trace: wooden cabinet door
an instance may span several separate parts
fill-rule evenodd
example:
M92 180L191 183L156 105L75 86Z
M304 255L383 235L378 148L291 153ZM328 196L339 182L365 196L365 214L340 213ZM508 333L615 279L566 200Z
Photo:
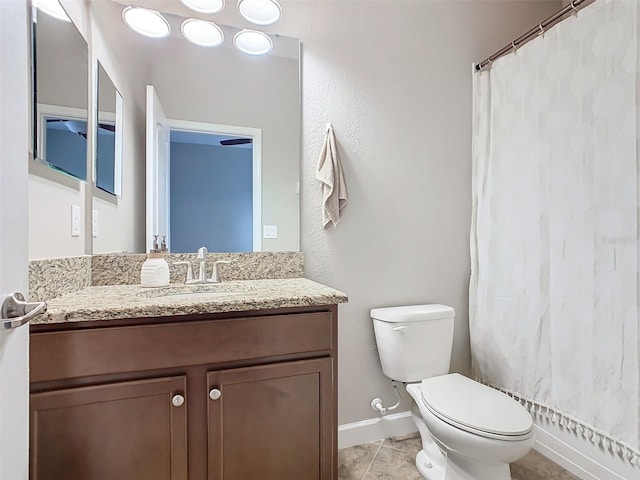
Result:
M179 376L75 388L31 394L30 476L31 480L187 480L186 377Z
M218 389L220 393L219 398L208 400L208 434L209 480L331 480L333 475L335 445L333 431L337 428L334 408L332 366L332 358L323 358L310 360L218 371L208 373L208 390Z

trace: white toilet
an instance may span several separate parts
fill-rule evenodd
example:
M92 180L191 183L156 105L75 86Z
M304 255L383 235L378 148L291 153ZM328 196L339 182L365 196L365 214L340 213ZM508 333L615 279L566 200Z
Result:
M412 415L421 435L423 449L416 456L416 465L423 477L429 480L511 480L509 464L521 458L532 448L534 441L533 421L528 411L516 401L503 393L458 374L448 374L452 347L455 311L449 306L434 304L371 309L378 349L383 371L390 379L407 383L406 388L414 400Z

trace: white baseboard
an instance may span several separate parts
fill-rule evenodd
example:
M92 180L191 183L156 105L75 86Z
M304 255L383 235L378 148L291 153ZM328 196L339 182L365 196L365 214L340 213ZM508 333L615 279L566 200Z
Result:
M582 480L629 480L633 478L640 478L640 470L621 459L603 451L594 445L551 424L540 425L537 421L535 427L536 435L536 442L534 448L536 450Z
M386 438L404 435L417 432L417 428L411 416L411 412L407 411L366 420L347 424L339 425L338 430L338 448L344 448Z

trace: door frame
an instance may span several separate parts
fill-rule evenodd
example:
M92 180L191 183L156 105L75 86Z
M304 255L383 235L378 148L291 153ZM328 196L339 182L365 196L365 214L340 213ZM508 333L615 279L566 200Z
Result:
M154 235L168 235L170 221L169 216L169 186L168 182L169 168L169 136L170 132L168 122L160 101L153 85L146 85L146 156L145 160L146 170L145 174L146 182L146 204L145 208L146 222L146 251L150 251L154 242ZM162 164L158 161L160 148L164 148L164 155ZM162 138L163 144L159 146L159 136L161 132L166 138ZM160 214L162 204L165 216ZM164 178L164 182L160 179Z

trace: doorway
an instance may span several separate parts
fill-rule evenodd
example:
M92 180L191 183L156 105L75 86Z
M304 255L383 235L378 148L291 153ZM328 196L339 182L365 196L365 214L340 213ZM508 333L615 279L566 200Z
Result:
M167 118L153 86L147 85L146 170L146 234L148 248L152 248L155 236L166 236L167 244L170 252L191 252L203 245L213 252L228 252L261 251L262 193L261 155L262 151L262 130L258 128L207 123L183 120L172 120ZM247 209L241 208L245 213L241 214L227 197L232 193L236 197L238 192L228 187L234 183L232 178L215 171L211 165L192 159L197 157L211 158L211 152L203 154L207 146L212 147L247 149L251 150L251 177L245 176L244 181L251 183L251 216L247 216ZM174 150L190 151L181 162L171 160L171 136L174 140ZM179 191L171 188L171 170L176 174L187 178L182 178ZM244 231L241 244L234 240L221 242L221 236L228 234L237 237L239 231ZM172 213L172 198L176 195L184 195L182 202L176 203L179 208ZM188 243L174 245L173 234L189 238ZM216 201L212 196L220 192L228 192ZM250 236L246 233L247 229L242 226L251 223ZM180 142L191 146L175 147ZM225 154L231 157L239 153L233 149L234 154ZM249 201L245 195L243 205ZM213 231L218 232L214 237L210 235ZM228 167L227 172L235 169ZM190 233L182 235L186 230Z
M169 206L169 230L172 252L193 252L203 245L212 252L250 252L254 250L253 240L254 208L253 136L235 135L170 128Z

